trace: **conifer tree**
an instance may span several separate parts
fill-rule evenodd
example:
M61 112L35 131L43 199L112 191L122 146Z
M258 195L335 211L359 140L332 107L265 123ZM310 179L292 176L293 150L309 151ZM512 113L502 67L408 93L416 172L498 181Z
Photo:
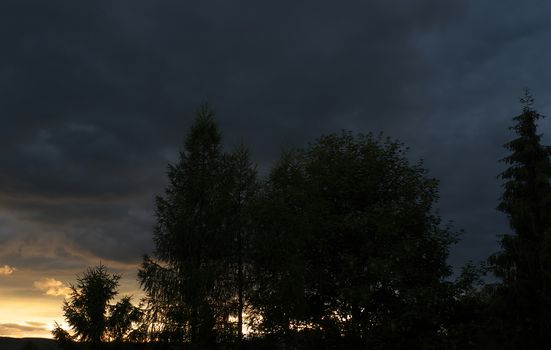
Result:
M253 217L253 205L258 187L256 176L256 171L249 158L249 152L242 144L235 152L228 157L230 174L230 218L228 227L233 237L233 247L229 253L230 259L229 264L232 270L234 289L236 291L237 303L235 312L237 317L237 338L238 342L242 341L244 324L243 317L246 305L247 291L250 286L249 277L251 268L250 251L251 236L254 232Z
M146 256L139 272L139 280L146 294L149 307L148 317L150 332L156 340L171 342L190 342L204 346L215 341L226 341L240 337L243 310L244 276L243 266L245 232L243 228L247 218L241 214L249 195L249 182L255 175L250 166L246 152L242 150L230 155L223 153L221 145L221 135L215 122L213 112L204 104L199 110L196 119L186 140L178 164L168 166L169 183L164 195L157 198L156 203L157 223L154 234L155 251L153 257ZM237 315L238 324L230 319Z
M120 343L128 341L134 331L133 326L141 320L141 311L132 304L132 298L128 295L115 304L110 303L118 294L119 281L121 277L119 274L109 274L105 265L101 264L95 267L89 267L82 276L77 276L77 284L70 286L71 292L68 299L64 300L63 310L66 321L70 326L75 335L71 335L57 324L51 333L63 348L71 348L74 340L87 343L94 349L103 348L103 343L112 341Z
M537 133L537 121L543 117L533 107L533 99L527 89L521 101L523 105L522 113L513 119L516 123L511 129L516 133L517 138L504 145L512 153L501 161L510 166L499 175L505 182L503 186L504 190L498 209L507 215L513 233L501 236L502 251L489 258L490 264L496 276L502 280L496 291L492 309L494 315L493 326L501 328L495 333L505 335L498 346L506 348L523 349L542 349L551 339L551 325L549 316L551 312L551 252L550 248L551 202L551 177L550 148L541 144L541 135Z

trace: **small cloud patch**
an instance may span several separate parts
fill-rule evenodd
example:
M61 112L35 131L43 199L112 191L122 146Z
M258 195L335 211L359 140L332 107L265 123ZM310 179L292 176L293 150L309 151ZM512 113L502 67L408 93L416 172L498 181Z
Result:
M22 323L0 323L0 336L22 337L23 336L37 336L49 333L48 327L45 323L35 322L26 322Z
M47 295L54 296L62 296L66 297L70 295L71 289L67 285L60 281L53 278L43 278L34 282L34 287L42 291Z
M0 276L8 276L12 275L15 271L16 270L14 267L7 265L5 265L0 267Z

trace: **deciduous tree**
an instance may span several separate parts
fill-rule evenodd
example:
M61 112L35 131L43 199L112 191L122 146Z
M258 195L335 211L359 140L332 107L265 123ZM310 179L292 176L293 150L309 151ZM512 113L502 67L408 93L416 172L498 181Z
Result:
M394 348L440 347L447 303L451 295L450 285L446 280L451 271L446 262L449 246L455 239L455 235L442 225L433 207L438 195L436 180L429 177L421 164L410 164L406 157L406 149L399 143L378 137L344 133L321 137L307 148L286 153L272 171L265 188L255 249L256 282L252 302L260 314L257 326L258 331L279 334L318 333L325 346L330 346L329 338L345 339L373 349Z

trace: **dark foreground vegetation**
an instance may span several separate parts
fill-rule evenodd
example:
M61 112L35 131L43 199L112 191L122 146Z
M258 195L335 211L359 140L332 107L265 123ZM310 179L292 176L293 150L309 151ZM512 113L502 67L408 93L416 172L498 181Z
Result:
M0 337L0 349L5 350L58 350L59 348L58 344L53 340L49 339L37 338L18 338Z
M210 109L203 105L186 139L178 162L168 167L169 185L156 202L155 250L151 256L145 256L137 276L146 296L136 307L127 296L116 303L119 275L110 275L104 265L89 269L79 278L63 308L71 334L58 327L52 332L62 348L121 349L127 348L198 349L545 349L551 346L551 177L550 148L541 144L535 125L540 116L533 108L531 95L525 94L522 113L514 119L516 138L506 145L511 154L503 160L509 167L500 175L505 183L499 208L509 219L513 234L501 236L502 250L480 265L468 264L455 280L446 261L450 247L459 237L449 226L443 225L433 207L438 197L437 180L430 178L421 163L409 163L404 145L379 136L342 133L323 136L302 149L286 150L266 176L259 178L245 146L228 153L222 150L221 137ZM498 283L487 285L482 283L483 274L491 274Z

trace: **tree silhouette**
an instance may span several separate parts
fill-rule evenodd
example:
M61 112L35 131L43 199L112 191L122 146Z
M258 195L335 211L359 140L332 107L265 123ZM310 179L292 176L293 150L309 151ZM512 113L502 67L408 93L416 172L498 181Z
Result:
M232 268L231 270L234 277L234 283L237 299L236 312L237 320L237 339L240 343L243 337L243 331L244 325L243 318L248 291L250 287L250 272L251 268L250 251L251 236L254 232L253 216L254 204L258 188L255 168L249 158L248 150L242 145L228 157L228 166L230 182L229 190L230 188L229 230L233 238L233 244L228 252L229 258L229 264Z
M551 321L549 317L551 310L551 177L550 148L541 144L541 135L537 134L537 122L542 116L533 107L533 99L527 89L521 101L523 105L522 113L513 120L517 123L511 128L518 137L504 146L512 153L502 160L510 166L499 176L506 181L503 186L504 190L498 209L507 215L513 234L502 235L501 244L502 250L489 259L493 273L502 280L496 291L493 304L494 326L499 329L492 334L501 348L522 349L543 349L551 343Z
M232 158L221 151L221 136L213 119L214 114L206 104L199 109L196 119L186 140L178 164L170 165L168 172L169 184L164 195L157 197L156 204L157 223L154 234L155 249L153 258L145 256L139 274L139 280L147 296L150 332L155 340L208 344L234 334L236 327L229 317L236 314L236 283L233 272L236 243L238 250L242 248L242 232L236 235L240 209L244 189L237 188L236 172L245 171L238 162L246 160L238 153ZM237 286L243 278L238 274ZM237 263L238 272L242 263Z
M451 295L450 284L444 280L451 273L446 261L449 246L456 236L440 225L440 217L431 209L437 197L437 181L428 177L421 164L410 165L406 157L406 150L401 144L369 135L354 136L348 132L322 137L305 149L286 152L271 173L264 190L258 232L255 239L255 285L251 302L260 315L255 326L257 331L272 334L286 342L295 334L317 334L323 346L331 347L330 338L350 340L349 346L401 349L438 347L442 339L446 307Z
M106 267L100 264L99 266L90 268L81 276L77 276L77 285L70 285L71 291L69 299L64 302L63 309L65 318L80 341L84 342L88 342L94 345L100 344L105 338L108 320L107 315L109 302L116 296L119 283L120 275L112 275L108 274Z
M75 349L74 339L75 338L71 335L65 330L56 322L55 322L54 326L55 326L51 333L53 337L57 342L62 349L66 350L70 350Z
M264 181L259 181L246 149L242 146L232 153L222 152L221 136L210 108L204 104L199 110L176 163L168 167L168 184L163 195L156 198L155 249L152 256L145 256L138 274L139 281L146 294L146 308L143 325L150 341L178 347L185 343L207 349L237 341L240 345L261 348L327 348L412 349L473 348L486 300L480 292L478 269L468 265L456 284L449 281L451 270L446 261L450 245L456 240L456 234L443 224L433 207L438 197L438 182L428 175L422 163L409 163L406 146L386 138L344 132L321 137L306 147L285 152ZM242 332L246 325L252 331L245 340Z
M109 317L107 320L107 335L110 340L119 343L123 342L129 338L133 338L132 332L135 332L134 325L140 322L142 318L142 311L137 307L132 304L130 296L126 296L114 305L109 305Z
M110 303L118 294L119 281L121 276L117 274L109 274L105 265L101 264L95 267L89 267L82 276L77 276L77 285L70 285L71 292L69 298L64 302L63 307L64 316L74 333L73 337L57 324L52 333L62 346L70 346L73 339L89 344L94 349L101 348L103 342L114 340L119 342L124 340L132 328L132 324L140 321L140 311L132 305L130 297L124 297L121 301L114 305Z

